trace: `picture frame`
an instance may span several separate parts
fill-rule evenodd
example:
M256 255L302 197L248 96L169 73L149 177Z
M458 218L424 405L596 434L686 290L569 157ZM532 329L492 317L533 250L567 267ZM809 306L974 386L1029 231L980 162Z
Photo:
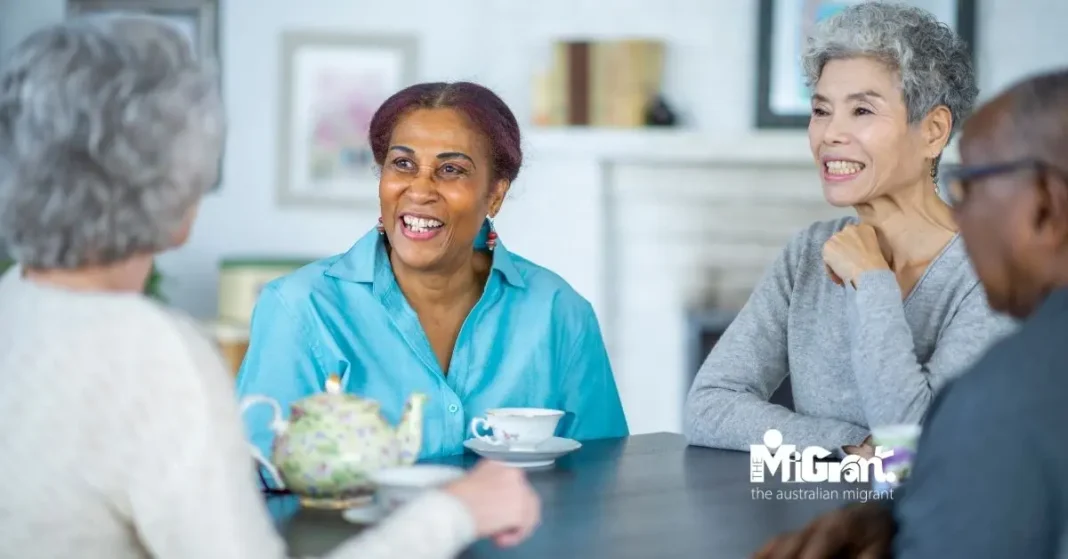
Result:
M220 47L220 0L67 0L67 16L72 17L95 14L127 13L148 15L165 19L177 27L192 43L201 59L210 60L218 74L220 94L223 86L223 74L222 55ZM227 147L223 146L216 180L208 191L213 193L218 191L224 181L225 151Z
M418 38L407 35L363 35L293 31L283 34L281 42L280 103L279 114L277 170L277 201L281 206L366 207L378 205L378 174L367 138L369 124L374 113L388 97L417 82Z
M167 19L182 31L196 47L199 55L211 60L218 65L221 73L221 61L219 29L220 8L218 0L67 0L67 14L73 16L90 14L113 13L139 13Z
M810 110L809 91L804 82L800 59L805 40L814 24L849 5L859 3L864 0L759 0L758 6L756 103L754 119L757 129L802 129L808 126ZM951 26L968 45L974 64L976 49L976 0L912 0L907 2L928 10Z

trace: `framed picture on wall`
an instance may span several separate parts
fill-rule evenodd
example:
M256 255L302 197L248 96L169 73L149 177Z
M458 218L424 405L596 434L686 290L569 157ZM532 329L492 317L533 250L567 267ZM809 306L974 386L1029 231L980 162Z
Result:
M213 62L219 72L220 88L222 84L222 71L219 30L219 0L67 0L67 16L75 16L92 14L129 13L149 15L165 19L180 30L194 46L198 55ZM216 181L210 190L217 191L222 183L225 157L221 157Z
M278 200L281 205L311 205L345 207L377 205L378 174L367 137L370 121L374 113L389 96L416 82L418 40L409 36L375 36L290 32L282 37L281 98L278 149Z
M804 128L808 126L811 93L805 82L801 64L801 56L807 40L816 23L839 12L846 7L865 0L760 0L758 20L758 54L756 104L755 119L757 128ZM976 0L908 0L907 3L927 10L954 29L969 46L974 60L976 33Z
M221 64L219 49L219 0L68 0L67 11L69 15L78 15L96 13L114 13L118 12L139 13L160 17L168 20L182 31L196 47L200 55L214 60L216 64Z

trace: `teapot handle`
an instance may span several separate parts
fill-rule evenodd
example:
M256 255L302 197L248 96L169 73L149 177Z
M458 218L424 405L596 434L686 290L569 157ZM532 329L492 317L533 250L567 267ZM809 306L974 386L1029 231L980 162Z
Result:
M288 423L283 419L281 407L277 401L266 396L258 395L251 395L242 399L240 403L240 412L242 416L252 407L258 404L268 404L272 407L273 413L273 418L269 426L276 435L284 431Z
M251 395L242 399L240 403L240 412L242 416L250 408L258 404L269 404L273 411L273 418L270 424L270 428L276 435L280 434L285 430L287 423L282 417L282 409L276 400L262 395ZM267 459L256 445L249 443L250 452L255 461L267 471L278 489L286 489L281 476L277 468Z
M286 488L278 469L268 460L263 455L259 448L249 442L250 451L255 462L257 462L259 466L263 467L269 475L276 488L284 491Z

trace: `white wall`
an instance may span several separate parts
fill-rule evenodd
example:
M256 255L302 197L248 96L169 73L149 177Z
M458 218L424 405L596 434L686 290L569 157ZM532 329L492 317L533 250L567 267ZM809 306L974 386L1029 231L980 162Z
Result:
M750 129L754 82L756 3L746 0L712 2L705 0L545 0L537 2L506 2L498 0L453 0L446 5L428 0L409 0L402 9L391 3L342 0L224 0L221 35L227 99L232 125L222 190L205 201L198 226L188 246L164 257L161 262L170 279L166 286L175 303L202 317L214 314L217 259L226 254L261 253L326 254L342 250L377 219L376 207L360 211L285 210L275 206L274 168L279 80L279 34L288 29L342 30L349 32L411 32L421 37L420 79L474 79L498 90L524 123L529 115L530 77L551 37L581 34L599 36L644 34L662 37L671 45L666 79L668 96L702 136L721 139L744 134ZM575 240L587 243L598 239L599 224L564 218L555 211L568 211L579 217L599 198L582 189L596 189L588 180L591 162L565 161L564 155L551 148L529 154L527 169L516 186L516 197L499 221L505 243L558 270L608 312L596 285L603 282L603 270L598 269L599 246L557 252ZM1068 3L1055 0L1031 0L1014 3L982 2L979 29L979 73L985 94L1035 69L1068 63L1068 51L1060 42L1061 22L1068 20ZM553 210L543 215L525 211L525 206ZM559 224L568 224L576 230L567 235ZM540 240L551 232L558 242Z
M6 52L24 38L26 34L37 28L62 19L66 10L64 0L0 0L0 53Z

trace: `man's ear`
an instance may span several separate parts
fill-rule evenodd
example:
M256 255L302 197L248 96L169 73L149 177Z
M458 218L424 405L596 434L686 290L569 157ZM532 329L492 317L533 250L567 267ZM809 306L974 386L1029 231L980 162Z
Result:
M1045 242L1060 248L1068 246L1068 180L1059 174L1041 168L1036 174L1037 182L1036 210L1034 216L1034 223L1036 235Z
M489 205L489 215L492 219L498 214L510 187L510 181L505 179L501 179L494 182L491 187Z

